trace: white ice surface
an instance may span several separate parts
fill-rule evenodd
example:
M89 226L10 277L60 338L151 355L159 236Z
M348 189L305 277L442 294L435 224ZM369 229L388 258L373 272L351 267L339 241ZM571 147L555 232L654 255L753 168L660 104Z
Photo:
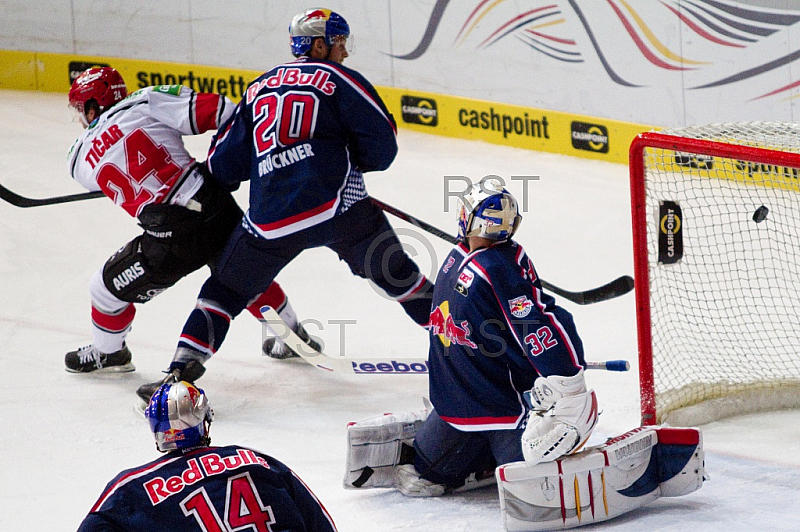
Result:
M135 388L158 378L170 360L179 333L208 270L198 271L139 310L129 341L138 371L121 375L73 375L63 370L63 353L89 342L88 278L112 252L139 233L133 219L105 199L23 210L0 201L0 531L74 531L106 483L121 469L136 466L158 456L145 422L133 412ZM345 423L380 413L421 408L427 380L419 376L339 376L322 372L300 361L278 361L260 356L261 328L245 313L233 323L228 338L201 381L217 414L211 433L215 444L236 443L257 448L286 462L313 488L343 531L500 531L496 489L426 500L407 499L392 490L344 491ZM588 289L632 271L627 169L623 166L399 131L400 155L388 172L366 176L370 194L454 234L453 208L445 209L446 175L463 175L476 180L489 173L501 176L524 204L524 189L511 175L540 175L528 187L522 227L517 235L545 280L571 290ZM596 527L611 530L685 530L693 525L709 531L800 530L800 415L797 411L744 417L703 427L710 479L700 491L682 498L660 500L625 517ZM325 340L327 352L354 357L418 357L426 353L427 335L407 318L398 305L385 300L326 249L306 251L278 276L300 317L319 321L308 329ZM63 95L3 91L0 96L0 183L24 196L41 197L82 192L66 172L66 153L81 127L72 121ZM629 358L633 367L627 375L592 371L587 378L597 392L603 413L592 443L638 426L639 414L634 299L632 293L613 301L582 307L560 300L574 314L590 360ZM434 271L450 245L392 218L423 269ZM187 140L195 156L204 159L208 136ZM351 320L343 336L335 320ZM246 205L246 187L236 195Z

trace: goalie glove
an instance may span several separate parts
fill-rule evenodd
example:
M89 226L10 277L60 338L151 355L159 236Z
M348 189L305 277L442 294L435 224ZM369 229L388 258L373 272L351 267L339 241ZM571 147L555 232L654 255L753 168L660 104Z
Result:
M559 457L577 452L585 444L597 423L598 411L596 396L593 390L587 390L583 368L575 376L569 377L557 376L539 377L534 383L534 387L529 393L529 399L532 407L525 430L521 439L522 451L526 462L531 465L553 460Z

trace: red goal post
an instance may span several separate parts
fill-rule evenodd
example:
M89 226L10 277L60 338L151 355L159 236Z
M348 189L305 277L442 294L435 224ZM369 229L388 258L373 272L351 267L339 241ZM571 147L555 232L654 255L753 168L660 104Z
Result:
M642 424L696 425L734 415L774 409L800 407L800 124L749 122L698 126L640 134L630 146L630 178Z

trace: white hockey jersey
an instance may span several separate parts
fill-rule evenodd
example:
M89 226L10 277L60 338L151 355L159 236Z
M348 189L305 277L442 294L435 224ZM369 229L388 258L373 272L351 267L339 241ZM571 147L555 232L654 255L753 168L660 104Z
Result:
M140 89L112 107L91 123L73 145L69 154L69 171L72 177L90 191L101 191L135 218L147 204L166 203L185 206L202 185L203 176L193 168L195 160L185 148L182 136L199 134L217 128L231 116L235 107L229 99L217 94L197 93L183 85L149 87Z

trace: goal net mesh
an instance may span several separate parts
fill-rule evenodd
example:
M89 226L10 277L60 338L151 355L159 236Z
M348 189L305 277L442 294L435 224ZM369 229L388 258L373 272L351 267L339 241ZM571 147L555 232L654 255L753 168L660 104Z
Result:
M730 415L798 405L800 398L800 224L800 158L790 154L800 154L800 124L752 122L689 127L657 132L675 139L670 149L648 147L644 148L644 191L646 202L647 264L652 343L652 367L657 423L666 422L673 413L671 424L699 424ZM742 160L718 155L714 150L715 142L782 152L788 155L775 164L775 153L764 152L763 160ZM678 418L678 409L701 417ZM761 159L751 149L747 158ZM790 392L789 398L772 392Z

